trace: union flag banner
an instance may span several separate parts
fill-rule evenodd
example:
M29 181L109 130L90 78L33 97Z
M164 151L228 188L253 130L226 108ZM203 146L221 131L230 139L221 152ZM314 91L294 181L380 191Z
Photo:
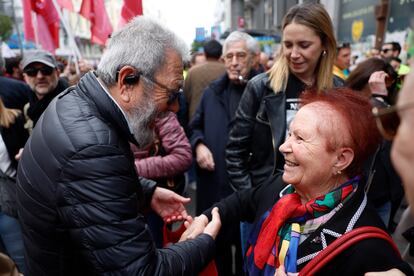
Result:
M121 17L119 23L119 27L123 26L127 23L134 17L139 15L143 15L143 9L142 0L124 0L124 3L121 12Z
M26 40L38 43L40 44L42 48L53 53L59 46L59 29L60 23L58 14L53 4L52 0L23 0L23 5L24 35Z
M91 27L90 26L91 34L91 41L96 44L105 45L106 42L113 30L107 13L105 7L103 0L83 0L81 6L79 13L84 17L90 21Z
M62 8L66 9L72 12L74 12L74 9L73 4L71 0L57 0L58 5Z

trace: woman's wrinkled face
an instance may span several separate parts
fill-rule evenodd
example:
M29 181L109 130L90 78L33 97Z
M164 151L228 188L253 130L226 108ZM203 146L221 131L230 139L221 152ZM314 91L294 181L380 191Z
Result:
M300 78L305 79L313 76L320 57L324 49L320 37L310 28L304 25L295 23L293 22L285 27L283 31L283 42L282 40L283 53L287 60L291 72Z
M312 103L301 108L296 115L290 126L288 137L279 149L285 158L284 172L283 177L284 182L291 184L299 191L317 190L322 187L330 187L335 185L334 170L334 165L337 160L337 155L335 151L328 151L328 139L333 135L341 135L340 133L333 130L334 124L326 116L327 112L321 112L325 107L321 104Z

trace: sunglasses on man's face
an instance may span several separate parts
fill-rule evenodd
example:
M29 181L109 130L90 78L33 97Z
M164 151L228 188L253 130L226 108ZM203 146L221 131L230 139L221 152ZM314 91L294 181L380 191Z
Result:
M30 67L24 70L24 73L31 77L36 77L39 71L40 71L43 76L49 76L54 72L54 68L48 66L44 66L44 67L37 68L33 67Z
M384 48L386 49L383 49L380 51L386 54L388 51L392 51L392 49L388 48Z
M380 108L375 107L371 110L376 120L377 127L384 138L388 140L393 140L397 132L400 122L400 118L398 112L414 107L414 102L410 103L404 104L397 106L398 105Z

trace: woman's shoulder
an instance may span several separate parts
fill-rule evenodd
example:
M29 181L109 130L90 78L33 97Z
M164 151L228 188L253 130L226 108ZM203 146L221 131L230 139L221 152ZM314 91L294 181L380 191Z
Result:
M253 77L247 84L246 89L245 91L249 91L249 93L253 93L259 98L270 93L274 93L270 85L269 75L266 71Z
M262 73L261 73L253 77L249 82L250 84L255 85L263 85L261 86L267 85L267 84L269 81L269 74L266 72Z

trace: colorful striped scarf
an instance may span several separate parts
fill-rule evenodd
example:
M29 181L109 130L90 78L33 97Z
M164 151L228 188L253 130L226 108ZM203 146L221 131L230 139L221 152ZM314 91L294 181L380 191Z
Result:
M296 272L297 249L299 244L300 234L300 225L311 219L317 218L329 213L337 206L350 198L357 187L359 181L359 177L355 177L334 190L322 196L316 198L304 204L302 204L299 196L291 185L287 190L285 195L281 197L273 207L263 215L259 222L256 223L248 241L246 268L248 275L274 275L275 269L283 263L287 272Z

